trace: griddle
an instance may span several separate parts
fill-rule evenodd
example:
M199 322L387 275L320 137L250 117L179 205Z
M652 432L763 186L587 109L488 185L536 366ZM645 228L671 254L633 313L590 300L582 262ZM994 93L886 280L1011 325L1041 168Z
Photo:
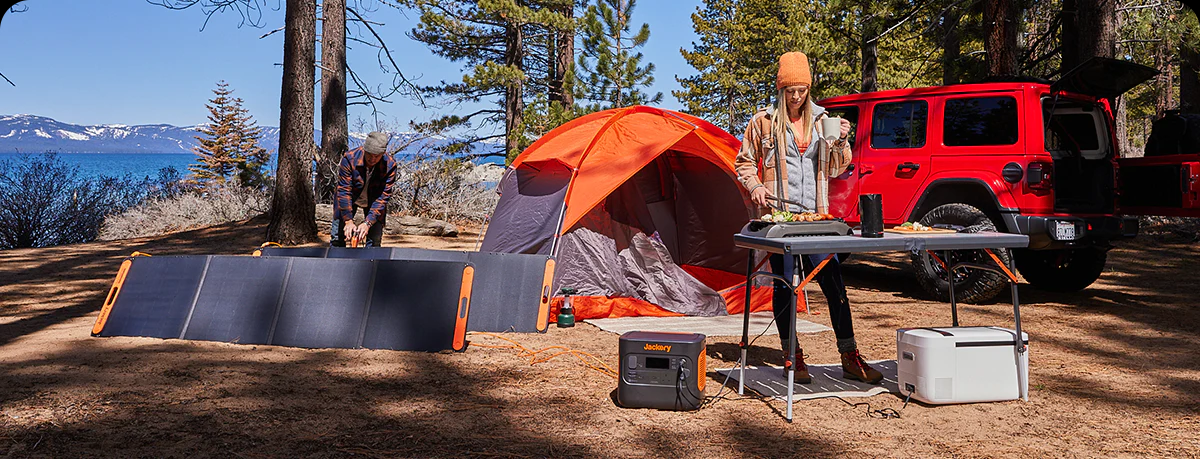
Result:
M759 220L752 220L743 227L740 234L750 236L771 238L792 237L853 235L853 230L840 219L833 220L780 222L767 222Z

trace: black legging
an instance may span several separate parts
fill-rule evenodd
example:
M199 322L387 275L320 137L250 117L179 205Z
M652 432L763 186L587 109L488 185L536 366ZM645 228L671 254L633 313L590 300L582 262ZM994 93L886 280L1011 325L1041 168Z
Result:
M850 307L840 269L840 264L835 254L815 278L828 301L832 326L838 339L846 339L854 337ZM773 308L776 324L782 340L786 340L789 335L791 323L787 314L790 304L790 291L781 281L774 280ZM811 273L815 266L827 256L826 254L815 254L813 255L801 255L805 273ZM783 275L783 255L773 253L769 260L773 273Z

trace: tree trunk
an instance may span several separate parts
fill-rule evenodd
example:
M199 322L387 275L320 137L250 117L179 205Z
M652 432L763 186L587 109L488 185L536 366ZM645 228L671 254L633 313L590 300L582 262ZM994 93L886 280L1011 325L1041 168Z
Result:
M315 194L319 201L332 200L337 178L337 169L341 158L348 148L348 124L347 117L346 80L345 0L322 0L321 69L321 159L319 163Z
M1169 45L1165 41L1158 43L1155 47L1155 62L1157 70L1160 72L1156 79L1155 84L1156 88L1155 95L1155 120L1160 119L1165 116L1167 111L1171 109L1171 104L1173 100L1172 93L1173 86L1172 57L1167 53L1170 53Z
M1180 86L1180 107L1181 111L1192 113L1200 113L1200 74L1200 52L1185 45L1181 45Z
M1008 75L1017 75L1017 38L1019 15L1019 10L1016 0L994 0L984 2L984 13L983 18L986 31L985 44L986 57L989 76Z
M552 67L554 72L551 80L549 100L561 102L564 107L571 107L574 103L574 95L569 87L565 84L574 59L574 43L575 33L573 29L568 31L558 31L553 34L556 41L555 45L554 60ZM569 19L573 18L574 8L573 1L562 7L559 13Z
M280 145L277 159L276 184L271 206L267 240L287 245L316 241L315 206L312 191L310 166L315 150L313 139L315 41L316 29L316 0L288 0L286 5L283 70L281 94Z
M506 127L505 126L506 146L505 154L512 157L519 148L517 130L522 123L524 106L523 95L523 78L511 81L506 85L504 98ZM506 33L505 66L524 72L524 56L523 29L519 23L509 22L506 26Z
M956 11L950 10L943 17L943 80L942 84L945 85L955 84L961 81L957 64L961 54L961 35L958 29L960 20L959 15Z
M877 36L880 32L877 18L868 18L863 24L863 29L861 37L860 50L862 57L862 70L861 74L862 78L861 92L873 92L877 90L878 53L877 46ZM874 13L871 9L871 2L863 3L863 12L864 17Z
M1060 70L1063 74L1092 57L1113 57L1115 53L1116 27L1115 0L1063 0L1062 43L1062 57Z

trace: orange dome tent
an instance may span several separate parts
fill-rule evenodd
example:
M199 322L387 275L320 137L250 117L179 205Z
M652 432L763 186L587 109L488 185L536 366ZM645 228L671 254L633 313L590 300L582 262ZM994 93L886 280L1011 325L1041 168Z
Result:
M573 302L577 319L631 316L713 315L742 313L745 301L744 278L747 266L747 251L734 247L732 237L749 220L748 196L736 180L733 164L740 142L720 128L691 115L645 106L635 106L585 115L547 133L518 156L498 184L501 197L492 216L481 250L493 252L554 254L556 258L555 288L570 287L576 290ZM770 288L757 287L751 301L753 311L770 309Z

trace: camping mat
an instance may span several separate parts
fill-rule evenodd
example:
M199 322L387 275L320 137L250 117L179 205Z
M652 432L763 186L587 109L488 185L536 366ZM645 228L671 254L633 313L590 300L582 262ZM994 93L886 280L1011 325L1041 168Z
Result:
M545 332L549 319L549 301L554 265L552 257L540 255L455 251L408 248L350 248L266 247L256 251L264 256L371 259L384 260L416 260L469 262L475 267L475 273L471 312L467 326L469 331L496 332Z
M630 317L595 319L588 319L584 321L608 332L621 334L631 331L651 331L699 333L709 336L741 336L743 332L743 314L709 317ZM749 329L751 336L757 336L761 333L765 335L778 335L777 328L772 322L772 312L751 313ZM797 333L816 333L830 330L832 328L797 318Z
M897 379L897 362L893 359L867 362L884 375L883 383L874 385L842 378L841 364L807 365L813 381L809 384L794 384L794 399L801 400L835 396L846 397L866 397L884 393L899 393ZM785 400L787 395L787 381L781 367L768 366L764 367L747 366L745 387L763 395ZM739 368L718 369L716 380L725 381L728 374L728 386L736 390L740 374Z
M178 257L135 257L125 260L92 332L98 336L139 336L317 348L359 348L431 351L463 350L474 268L469 263L459 262L218 256L186 256Z

